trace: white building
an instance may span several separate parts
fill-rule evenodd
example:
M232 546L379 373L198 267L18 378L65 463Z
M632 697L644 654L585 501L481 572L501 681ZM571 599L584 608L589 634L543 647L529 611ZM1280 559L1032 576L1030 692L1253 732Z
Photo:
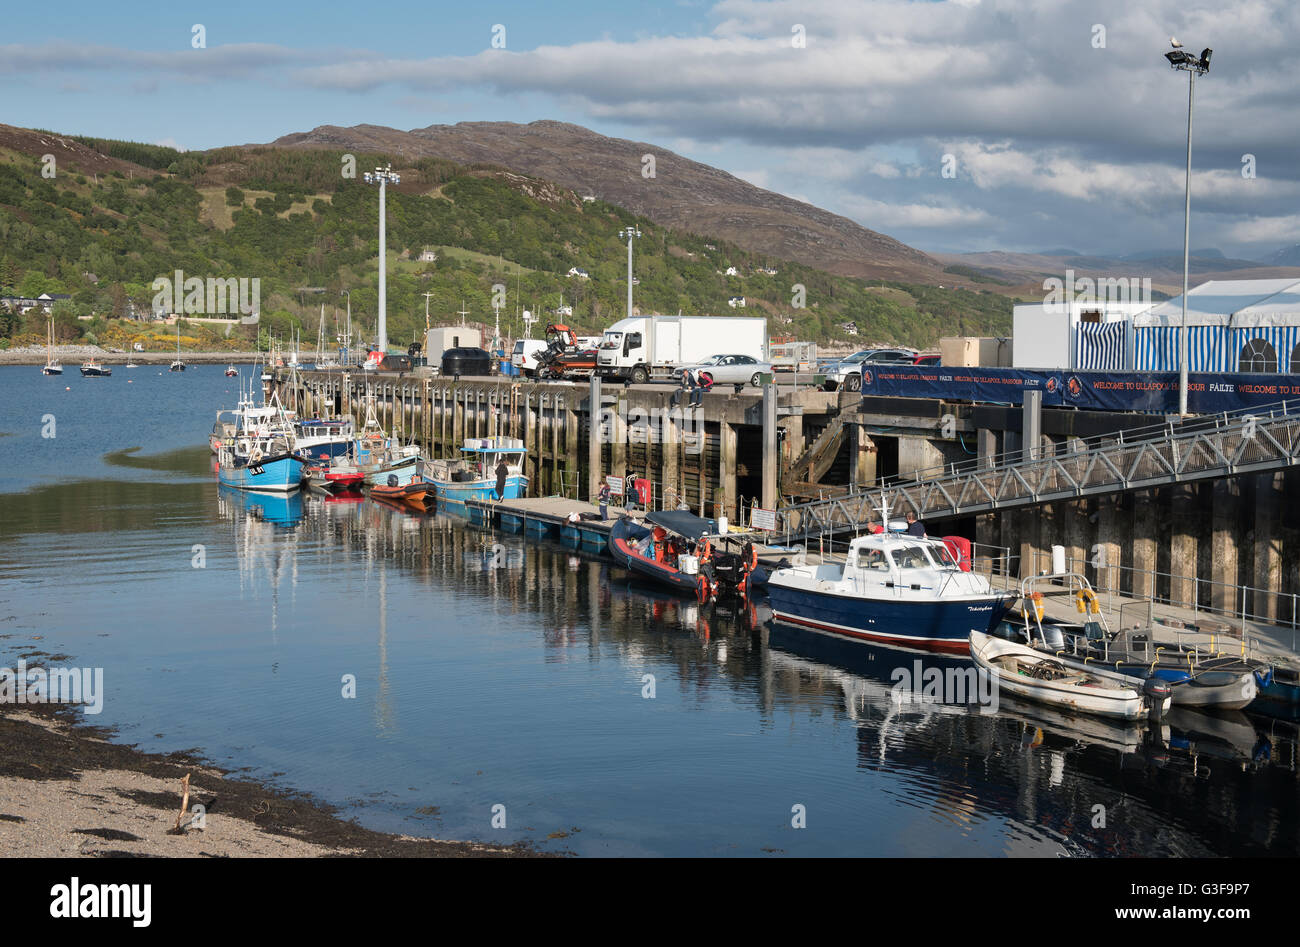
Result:
M589 279L589 274L581 268L573 267L568 272L566 275L570 278L576 277L582 279Z
M730 297L728 301L729 308L746 308L746 301L744 296L737 296L735 297Z
M1013 367L1031 369L1172 372L1180 370L1182 296L1156 304L1136 302L1097 302L1090 299L1016 306L1013 317ZM1187 318L1189 372L1300 372L1300 281L1290 279L1209 281L1189 290Z

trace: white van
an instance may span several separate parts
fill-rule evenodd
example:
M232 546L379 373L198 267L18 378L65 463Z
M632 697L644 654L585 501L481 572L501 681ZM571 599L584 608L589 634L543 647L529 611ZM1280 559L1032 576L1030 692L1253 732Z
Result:
M539 366L537 356L548 348L548 342L543 339L519 339L515 343L511 357L511 364L523 374L528 377L535 377Z

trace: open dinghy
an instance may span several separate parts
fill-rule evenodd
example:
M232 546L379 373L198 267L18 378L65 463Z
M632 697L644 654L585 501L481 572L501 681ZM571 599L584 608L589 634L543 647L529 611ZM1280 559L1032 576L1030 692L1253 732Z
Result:
M1153 679L1142 682L1098 669L1085 670L1071 666L1030 647L979 632L972 632L969 639L971 656L978 666L992 675L999 689L1017 696L1076 712L1132 720L1148 717L1158 719L1170 706L1170 689L1166 683Z

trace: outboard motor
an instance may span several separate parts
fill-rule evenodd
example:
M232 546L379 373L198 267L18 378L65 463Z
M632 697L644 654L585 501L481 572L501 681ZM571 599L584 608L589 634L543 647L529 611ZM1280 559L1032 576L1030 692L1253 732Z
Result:
M1148 718L1153 725L1158 725L1163 716L1165 700L1171 696L1171 687L1169 683L1157 677L1151 677L1144 680L1142 691L1148 702Z
M398 487L398 475L390 473L387 477L387 485L390 487Z

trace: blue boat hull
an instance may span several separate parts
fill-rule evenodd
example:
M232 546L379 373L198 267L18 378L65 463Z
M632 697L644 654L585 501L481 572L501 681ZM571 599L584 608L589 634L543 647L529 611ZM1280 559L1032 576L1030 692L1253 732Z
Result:
M403 459L394 464L385 466L380 469L365 474L364 480L367 485L398 486L407 486L415 478L418 456L413 456ZM396 483L390 485L389 476L396 476Z
M956 653L968 653L970 632L975 631L992 634L1012 604L1014 597L1003 593L965 600L912 601L867 600L859 597L804 591L769 582L767 588L774 618L782 622L816 629L857 639Z
M296 456L285 455L264 461L258 465L240 466L218 465L218 478L223 485L245 490L276 492L288 492L299 488L303 476L304 462Z
M505 497L497 497L496 478L463 482L434 481L436 497L439 502L463 503L468 500L485 501L503 499L507 500L525 497L528 478L522 475L512 475L506 479Z

